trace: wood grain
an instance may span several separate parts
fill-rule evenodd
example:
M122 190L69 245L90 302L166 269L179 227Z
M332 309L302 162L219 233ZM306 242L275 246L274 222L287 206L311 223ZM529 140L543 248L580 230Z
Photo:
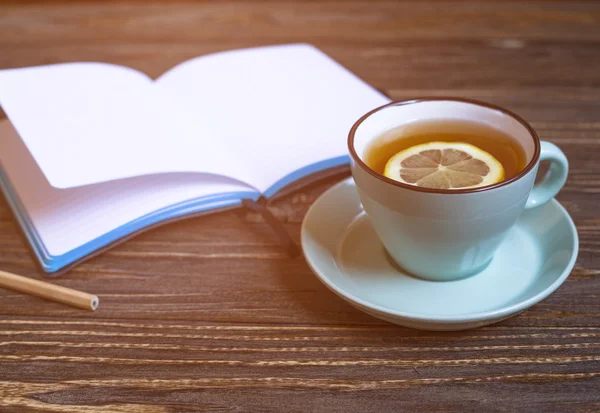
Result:
M600 410L600 196L600 4L592 2L400 2L392 1L316 2L137 2L125 3L57 2L3 3L0 7L0 64L2 68L81 60L104 61L131 66L155 77L187 58L226 49L287 42L312 42L367 81L397 99L428 95L454 95L480 99L508 107L532 122L542 138L560 145L572 163L569 181L559 197L578 227L581 247L576 267L566 283L552 296L516 318L478 330L456 333L430 333L396 327L362 314L341 301L317 281L302 258L290 259L257 213L237 211L192 219L152 230L92 260L54 282L61 285L99 294L103 308L92 314L0 289L0 412L16 412L350 412L424 411L429 412L595 412ZM0 199L0 268L41 279L4 200ZM336 180L330 179L278 200L271 208L297 241L301 222L309 205Z

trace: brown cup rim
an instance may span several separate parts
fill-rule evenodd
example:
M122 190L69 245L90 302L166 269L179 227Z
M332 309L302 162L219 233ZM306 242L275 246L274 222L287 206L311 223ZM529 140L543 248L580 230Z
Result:
M348 141L348 147L350 156L357 165L374 177L386 183L402 188L414 191L420 192L442 194L465 194L482 192L506 186L520 179L529 173L538 162L540 155L540 140L537 134L531 125L517 114L509 110L499 106L472 99L453 97L420 97L406 100L393 101L372 110L364 115L356 121L349 132ZM425 188L407 184L391 179L373 170L362 161L356 152L354 145L355 132L362 122L373 114L390 106L405 105L419 103L429 101L446 101L467 103L499 111L513 118L523 125L528 131L534 141L534 153L530 161L517 175L510 179L491 185L467 189L441 189Z

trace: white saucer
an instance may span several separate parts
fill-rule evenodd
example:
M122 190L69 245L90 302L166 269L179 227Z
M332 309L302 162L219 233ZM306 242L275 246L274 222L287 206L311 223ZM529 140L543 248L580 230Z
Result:
M302 244L306 260L322 282L334 292L359 309L378 318L408 327L430 330L459 330L483 326L511 317L544 299L558 288L568 276L574 265L578 250L578 238L575 226L565 209L555 199L542 207L524 213L495 254L489 266L480 273L465 279L446 282L427 281L404 273L391 262L361 207L354 183L351 178L336 185L323 194L309 209L302 226Z

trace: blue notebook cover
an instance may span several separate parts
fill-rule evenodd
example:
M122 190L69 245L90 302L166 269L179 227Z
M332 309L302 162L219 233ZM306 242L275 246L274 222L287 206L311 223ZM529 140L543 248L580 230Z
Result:
M244 200L257 201L262 195L256 192L240 192L204 197L184 202L161 209L140 217L62 255L52 255L47 251L18 196L12 187L2 166L0 164L0 187L34 254L42 269L47 273L55 273L93 256L98 252L115 245L142 231L183 218L190 218L202 214L240 207ZM286 187L302 179L319 173L335 167L347 164L350 160L346 155L338 158L320 162L307 166L283 178L270 188L263 196L270 199Z

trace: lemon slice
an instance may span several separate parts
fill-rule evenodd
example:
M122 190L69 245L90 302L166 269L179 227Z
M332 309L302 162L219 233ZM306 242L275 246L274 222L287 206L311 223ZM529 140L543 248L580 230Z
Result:
M504 179L504 169L501 163L489 153L471 144L460 142L431 142L423 144L416 145L397 153L387 162L384 173L385 176L400 182L421 187L439 189L461 189L481 187L498 183Z

